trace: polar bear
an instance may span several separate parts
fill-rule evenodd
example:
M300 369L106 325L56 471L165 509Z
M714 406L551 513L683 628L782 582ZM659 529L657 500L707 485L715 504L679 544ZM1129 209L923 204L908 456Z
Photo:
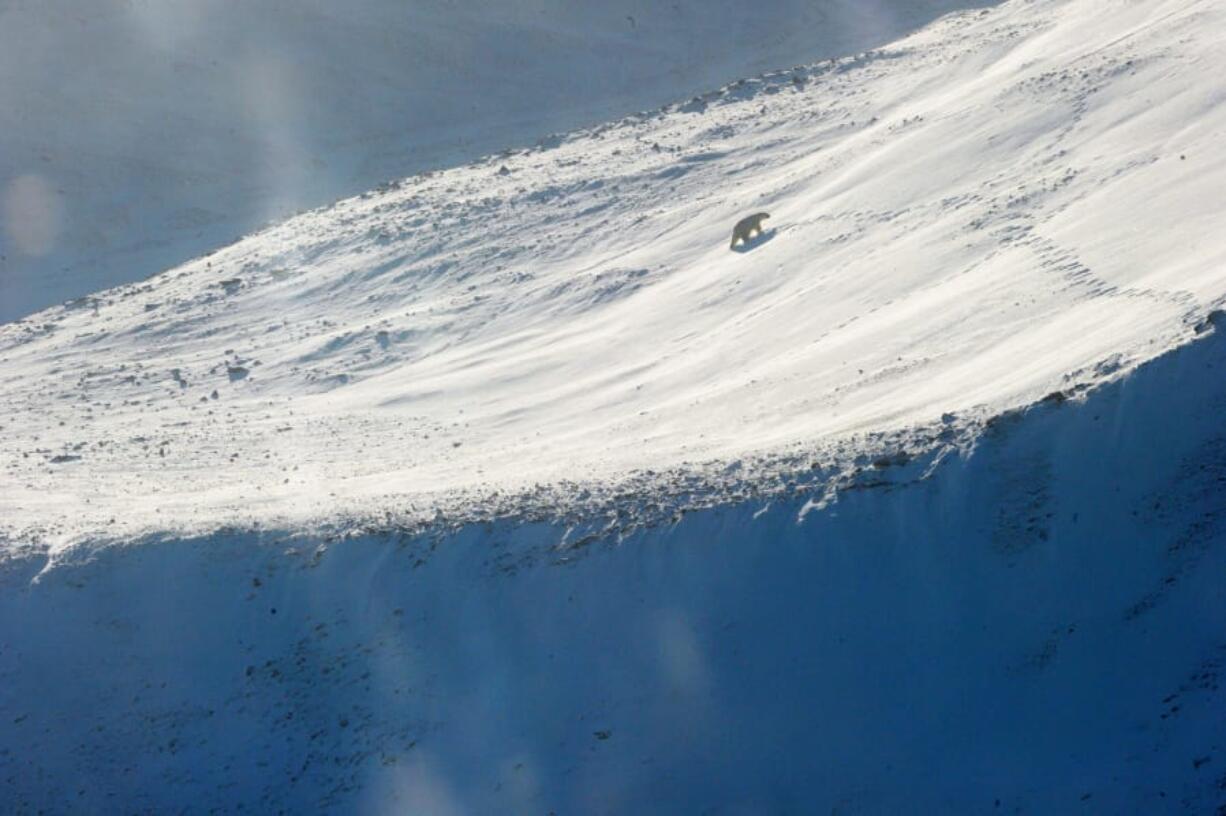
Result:
M748 243L755 232L760 236L763 232L761 222L770 217L768 213L760 212L741 219L734 227L730 249L734 249L738 240Z

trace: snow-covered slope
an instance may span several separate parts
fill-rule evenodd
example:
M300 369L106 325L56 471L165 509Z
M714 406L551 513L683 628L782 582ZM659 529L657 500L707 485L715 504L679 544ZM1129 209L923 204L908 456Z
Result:
M1226 27L1224 8L1207 0L1111 4L1046 0L954 15L881 50L748 80L667 108L440 173L418 176L294 219L143 283L103 292L0 329L0 526L14 539L59 543L142 532L201 531L222 524L319 524L358 515L407 523L494 502L522 507L538 483L582 480L607 486L631 472L710 484L737 461L749 480L762 462L834 465L868 445L931 446L936 426L968 433L989 416L1064 388L1112 376L1181 342L1226 295L1226 254L1217 195L1225 188L1223 73L1226 53L1209 33ZM769 210L766 236L729 252L729 227L741 214Z
M0 328L0 812L568 813L1216 813L1226 808L1226 716L1221 681L1226 645L1226 255L1222 219L1226 7L1210 0L1016 0L947 17L881 49L761 76L645 113L378 189L302 215L141 283L102 291ZM730 251L731 224L752 211L770 211L766 235Z
M875 47L972 0L678 0L663 4L649 0L412 0L242 0L9 0L0 3L0 322L164 270L302 207L323 205L392 178L531 142L543 134L599 122L765 70Z

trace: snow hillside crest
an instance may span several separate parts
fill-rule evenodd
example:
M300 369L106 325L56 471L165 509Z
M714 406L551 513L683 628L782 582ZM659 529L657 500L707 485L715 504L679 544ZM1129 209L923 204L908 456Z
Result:
M1223 22L1217 4L1119 4L1108 20L1086 2L1017 3L951 16L875 52L760 76L684 102L437 173L423 174L308 212L144 282L111 289L0 328L0 393L8 468L0 474L0 525L57 540L224 523L314 523L434 496L582 480L843 445L874 432L896 433L936 423L943 414L982 418L1040 399L1111 358L1122 372L1196 335L1196 327L1226 296L1212 210L1205 207L1226 179L1214 136L1226 125L1210 70L1223 56L1193 33ZM758 210L772 212L772 228L744 255L725 251L727 224Z

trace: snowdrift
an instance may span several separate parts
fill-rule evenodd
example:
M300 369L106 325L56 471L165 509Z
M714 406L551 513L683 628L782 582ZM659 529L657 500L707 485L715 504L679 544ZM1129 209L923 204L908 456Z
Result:
M0 793L10 812L177 812L544 813L809 812L1210 813L1225 804L1225 747L1226 573L1226 334L1218 331L1080 399L1050 401L995 421L971 452L870 467L825 507L810 508L811 494L718 506L637 532L577 539L570 523L504 522L329 539L267 531L225 531L206 537L77 550L43 573L45 557L10 558L0 582Z

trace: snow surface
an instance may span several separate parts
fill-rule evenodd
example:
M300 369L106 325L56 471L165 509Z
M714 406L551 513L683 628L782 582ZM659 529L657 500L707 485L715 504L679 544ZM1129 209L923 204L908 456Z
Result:
M0 323L108 287L144 279L302 208L324 205L409 173L462 163L496 150L532 143L543 134L598 123L766 70L880 46L950 10L978 4L969 0L622 0L412 0L241 0L9 0L0 3Z
M1226 246L1221 237L1226 7L1207 0L1018 0L947 17L880 49L760 76L650 111L381 188L299 216L162 274L0 326L0 812L573 813L1213 813L1226 808L1226 580ZM55 244L45 178L20 180L26 248ZM147 220L130 232L174 254L212 238ZM97 280L137 279L155 247L100 258ZM734 252L726 245L740 216L768 210L767 234ZM7 2L0 20L68 6ZM222 202L264 201L260 180ZM491 113L491 139L523 133Z
M443 172L421 175L298 217L138 285L121 286L0 328L0 528L15 540L57 544L150 532L198 532L226 524L314 525L393 513L402 521L563 480L606 483L649 471L723 472L729 464L785 455L823 462L875 435L950 422L962 429L1062 388L1120 374L1183 341L1226 294L1218 195L1225 185L1223 75L1226 53L1209 33L1226 25L1220 3L1112 3L1016 2L951 16L883 49L740 82L691 100ZM771 212L764 238L730 252L730 225L757 209Z
M1226 379L1226 332L1218 331L1080 399L1047 403L996 421L970 454L868 469L826 509L805 511L806 493L721 505L634 534L583 540L565 523L498 522L408 535L396 531L329 539L274 530L79 548L32 584L47 558L12 559L0 569L0 795L9 812L508 813L810 813L1209 814L1226 804Z

